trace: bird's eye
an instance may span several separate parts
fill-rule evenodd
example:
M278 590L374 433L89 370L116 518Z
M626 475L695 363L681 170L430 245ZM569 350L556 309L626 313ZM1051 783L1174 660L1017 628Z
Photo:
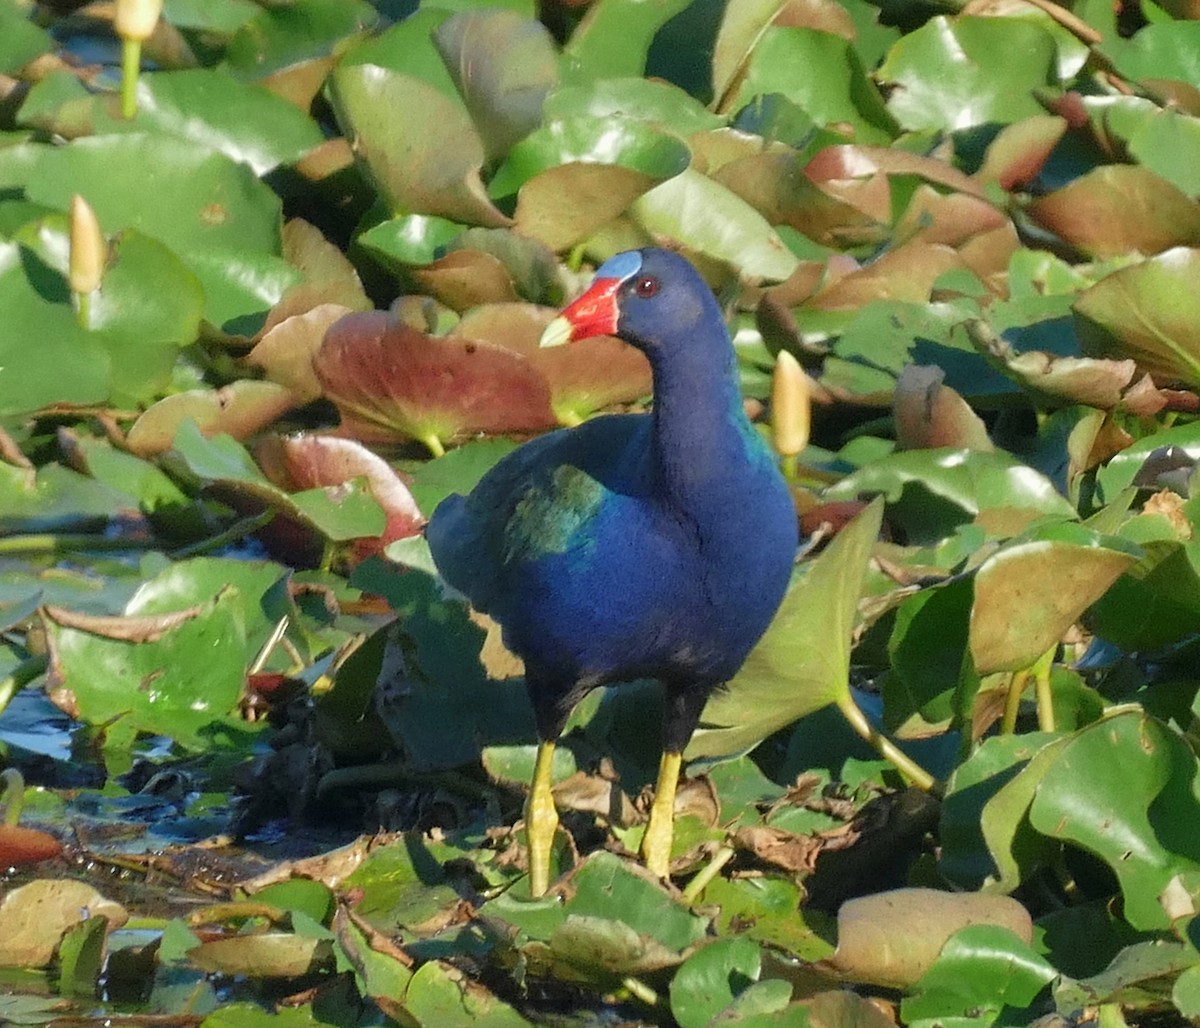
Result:
M644 299L652 297L657 293L660 287L659 280L652 276L643 276L637 280L634 286L634 291L637 296Z

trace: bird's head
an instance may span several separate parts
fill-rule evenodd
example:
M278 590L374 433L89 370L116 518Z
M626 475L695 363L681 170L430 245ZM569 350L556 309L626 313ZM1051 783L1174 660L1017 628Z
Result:
M651 355L669 338L687 337L690 328L707 315L723 327L719 309L709 287L690 263L680 255L656 248L620 252L600 266L590 287L546 326L539 345L545 348L599 335L617 336Z

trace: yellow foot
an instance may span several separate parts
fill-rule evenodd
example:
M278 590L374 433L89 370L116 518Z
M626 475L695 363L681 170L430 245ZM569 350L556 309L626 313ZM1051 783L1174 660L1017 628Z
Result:
M664 879L668 877L673 838L673 821L676 790L682 759L680 753L664 752L661 759L654 800L651 807L648 823L642 841L642 854L648 869L654 874Z
M539 744L531 787L525 810L525 816L530 876L530 894L534 897L541 897L548 889L552 846L559 821L552 794L552 760L555 748L554 741L544 741Z

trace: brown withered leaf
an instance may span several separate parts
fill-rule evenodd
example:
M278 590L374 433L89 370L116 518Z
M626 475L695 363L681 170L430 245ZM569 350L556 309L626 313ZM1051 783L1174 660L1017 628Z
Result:
M546 379L528 360L505 348L459 337L433 337L396 321L383 311L349 314L330 328L314 360L314 368L326 396L338 407L342 419L341 432L365 442L391 443L416 438L438 453L443 442L463 439L480 432L535 432L556 426Z
M803 835L761 825L744 827L736 832L733 840L736 847L749 852L763 862L783 869L791 873L810 873L815 869L817 857L827 846L826 840L817 835Z
M481 304L519 301L519 296L510 272L496 256L480 250L462 249L452 252L426 265L408 268L408 272L420 289L455 311L464 311Z
M967 334L974 346L997 368L1033 392L1064 401L1109 410L1121 403L1123 392L1133 379L1138 367L1133 360L1114 360L1086 357L1058 357L1043 351L1029 351L1019 352L983 321L971 321L966 326Z
M603 776L578 771L552 787L556 805L560 809L567 809L597 814L612 824L623 827L634 823L637 819L633 804L629 797L620 787L618 782Z
M269 380L285 387L291 391L296 405L308 403L322 395L321 386L312 367L313 357L319 348L328 328L353 309L340 304L324 303L301 314L290 316L267 330L245 359L250 364L263 370Z
M990 452L994 448L983 422L959 394L944 384L945 372L938 367L909 364L905 366L897 380L893 401L893 412L899 449L931 449L941 447L961 447Z
M152 643L181 624L200 615L204 608L198 605L179 611L155 615L128 616L92 615L52 605L46 605L41 608L43 614L59 625L83 631L106 638L131 643Z

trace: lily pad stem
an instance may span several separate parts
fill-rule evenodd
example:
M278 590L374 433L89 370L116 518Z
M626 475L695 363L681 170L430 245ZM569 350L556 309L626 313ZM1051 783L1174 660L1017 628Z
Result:
M659 996L651 987L633 976L627 976L622 981L622 985L632 996L648 1006L653 1007L659 1005Z
M241 539L269 523L276 513L268 510L256 515L238 520L224 531L173 551L169 556L173 559L178 560L211 552Z
M77 322L81 328L86 330L90 328L91 322L91 304L92 292L82 293L75 293L76 299L76 310Z
M6 555L21 554L48 554L83 551L113 551L154 549L159 544L153 539L127 537L123 538L113 538L90 534L25 534L0 538L0 554Z
M15 827L19 822L23 806L24 786L24 779L18 770L14 768L6 768L0 775L0 800L4 805L4 824L9 827Z
M1026 669L1021 671L1013 672L1010 678L1000 729L1001 734L1008 735L1014 732L1019 711L1020 701L1031 671Z
M137 108L136 91L140 67L141 49L141 40L122 39L121 111L124 119L131 120L136 116Z
M1051 647L1033 666L1032 671L1035 681L1035 691L1039 730L1046 732L1054 732L1056 728L1051 687L1051 672L1057 647Z
M736 854L731 846L722 846L688 884L682 893L684 900L690 905L694 903L709 883L732 858Z
M936 779L875 728L848 691L836 701L838 708L854 730L885 759L894 765L901 774L922 790L936 793L940 792L940 786Z
M0 680L0 712L3 712L17 691L45 672L48 666L48 654L40 653L29 657L16 666L10 674Z

